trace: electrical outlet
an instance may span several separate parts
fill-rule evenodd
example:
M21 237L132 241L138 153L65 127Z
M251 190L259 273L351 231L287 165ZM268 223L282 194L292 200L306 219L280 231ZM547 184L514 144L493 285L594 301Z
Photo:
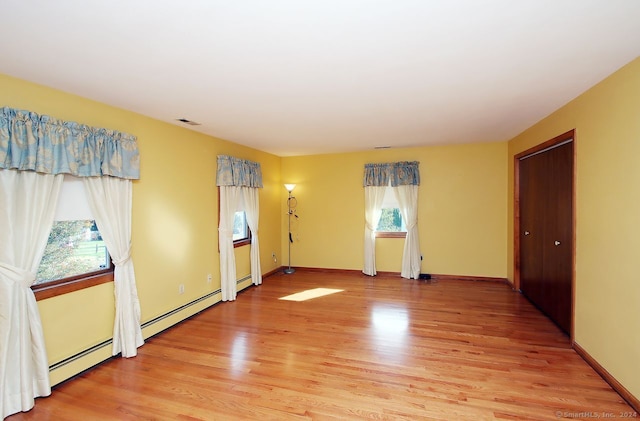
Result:
M184 284L180 284L179 287L179 294L184 294L185 288Z
M212 281L212 274L208 274L207 277L207 284L210 284Z
M275 264L277 261L276 253L274 252L272 252L272 257Z

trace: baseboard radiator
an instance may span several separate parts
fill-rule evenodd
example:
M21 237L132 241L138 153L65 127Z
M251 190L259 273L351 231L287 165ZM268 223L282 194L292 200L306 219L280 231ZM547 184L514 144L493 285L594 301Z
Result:
M52 378L52 385L58 384L71 378L113 357L111 354L111 349L113 342L113 338L104 341L87 348L49 366L49 371ZM196 315L202 311L222 301L220 299L214 300L215 295L221 294L221 290L218 289L147 321L141 325L145 339L152 337ZM171 317L175 317L179 318L175 322L160 329L152 334L144 335L144 330L153 331L153 327L159 323ZM56 372L73 364L78 365L78 369L63 377L56 381ZM239 284L251 279L251 274L237 280L236 283ZM83 365L83 360L87 360L84 364ZM213 302L206 303L208 300Z

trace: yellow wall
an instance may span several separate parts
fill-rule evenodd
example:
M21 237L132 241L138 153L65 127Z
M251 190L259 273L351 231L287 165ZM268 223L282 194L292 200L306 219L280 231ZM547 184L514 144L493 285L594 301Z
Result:
M260 243L263 274L287 263L287 222L283 182L297 183L298 219L293 219L292 265L297 266L362 270L363 238L363 165L368 162L419 160L421 173L419 228L423 260L422 271L430 273L513 278L513 155L576 127L577 179L577 218L575 340L633 394L640 397L640 284L637 280L636 255L640 247L640 201L633 189L640 184L640 167L635 163L640 155L640 62L639 58L509 142L398 149L344 154L281 158L38 85L0 75L0 104L88 124L129 132L139 137L142 180L134 182L133 225L133 250L143 323L219 288L220 284L217 244L217 197L214 183L216 154L229 154L261 162L265 186L260 193ZM112 337L113 299L111 283L39 302L51 364ZM403 240L383 239L377 241L378 270L399 272ZM239 279L248 273L248 249L237 249ZM185 283L185 295L178 295L178 284ZM206 285L206 274L213 273L214 283ZM277 263L270 256L275 251Z
M419 190L419 228L421 248L423 256L422 272L441 274L498 277L506 277L505 261L506 257L506 206L507 144L503 142L403 149L380 150L345 154L335 154L282 158L282 181L298 184L293 192L298 201L298 219L291 219L294 242L291 246L292 266L363 270L364 193L362 184L364 164L372 162L420 161L421 184ZM377 270L400 272L404 239L378 239L376 243ZM286 231L286 209L283 202L282 230ZM287 253L287 238L283 235L282 252ZM286 255L282 262L287 263Z
M635 396L640 396L640 293L639 270L636 264L640 250L640 197L637 193L640 182L640 68L640 59L636 59L571 102L509 142L509 175L508 248L509 252L508 267L509 278L513 279L513 156L518 153L569 130L575 128L577 164L576 185L576 268L575 303L575 341L579 344Z
M260 234L262 273L268 272L280 265L270 258L273 251L280 255L281 237L281 203L284 196L281 190L280 170L281 158L113 107L6 76L0 75L0 105L27 110L89 125L114 129L137 135L141 158L141 179L133 183L132 238L132 252L142 313L143 323L221 288L220 281L217 225L218 221L217 192L215 184L216 158L217 154L227 154L261 162L264 178L264 187L260 192ZM113 319L113 285L109 283L39 302L50 363L55 363L112 337ZM249 246L236 249L238 278L249 274ZM177 290L180 283L185 284L185 293L181 296ZM52 379L54 383L69 376L68 373ZM213 283L207 284L207 274L213 274ZM250 284L244 281L240 287Z

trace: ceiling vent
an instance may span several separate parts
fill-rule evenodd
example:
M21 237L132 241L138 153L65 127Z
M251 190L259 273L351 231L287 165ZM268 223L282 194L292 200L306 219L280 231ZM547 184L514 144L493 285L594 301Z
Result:
M194 126L201 125L201 123L195 122L184 118L180 118L176 120L186 124Z
M389 149L392 147L388 146L375 146L374 149Z

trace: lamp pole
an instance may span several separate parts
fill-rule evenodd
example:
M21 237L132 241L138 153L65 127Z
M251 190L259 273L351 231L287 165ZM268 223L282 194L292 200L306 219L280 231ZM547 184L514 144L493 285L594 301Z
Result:
M285 274L293 274L295 271L295 269L291 267L291 244L293 241L291 231L291 216L294 211L292 208L292 192L295 187L295 184L285 184L285 188L287 189L288 193L287 208L288 208L287 212L288 218L288 268L285 268L284 271Z

